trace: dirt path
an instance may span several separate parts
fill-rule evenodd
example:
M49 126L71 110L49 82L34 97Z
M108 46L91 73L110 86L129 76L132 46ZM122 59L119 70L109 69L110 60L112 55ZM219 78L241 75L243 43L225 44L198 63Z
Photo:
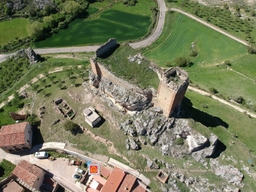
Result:
M236 41L244 45L248 46L249 44L244 40L238 38L232 35L217 27L212 24L209 23L191 14L176 8L172 8L169 10L174 11L175 11L187 16L196 21L216 31Z
M214 95L207 92L194 87L189 86L188 89L198 93L202 95L211 97L211 98L220 102L235 109L235 110L245 114L249 115L254 118L256 118L256 114L255 114L236 105L229 102Z

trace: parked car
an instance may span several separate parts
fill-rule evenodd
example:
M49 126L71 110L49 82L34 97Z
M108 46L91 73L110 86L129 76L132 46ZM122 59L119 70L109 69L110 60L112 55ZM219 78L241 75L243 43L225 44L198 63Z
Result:
M80 166L82 163L82 161L78 161L72 160L70 162L71 165L75 165Z
M79 168L76 168L75 171L76 173L83 174L85 173L85 171Z
M71 176L74 178L78 180L81 179L81 176L75 173Z
M48 158L48 156L49 156L47 152L43 151L39 151L41 152L36 152L35 155L35 157L41 159Z

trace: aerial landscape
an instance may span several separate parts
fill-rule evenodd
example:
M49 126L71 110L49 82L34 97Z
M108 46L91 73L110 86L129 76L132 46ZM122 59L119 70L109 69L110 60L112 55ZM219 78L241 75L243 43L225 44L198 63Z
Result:
M128 191L135 192L252 192L256 191L256 144L255 140L256 114L256 2L251 0L46 0L0 0L0 174L0 191L7 192L124 192Z

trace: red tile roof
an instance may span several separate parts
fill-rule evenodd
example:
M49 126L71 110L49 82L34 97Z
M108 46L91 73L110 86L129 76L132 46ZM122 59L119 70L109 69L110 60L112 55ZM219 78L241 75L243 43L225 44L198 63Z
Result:
M24 192L25 190L24 188L14 181L12 181L8 183L6 187L5 187L1 190L0 191L5 192Z
M117 190L119 186L122 182L123 179L125 175L125 173L122 169L115 167L113 170L106 183L103 187L101 191L102 192L113 192L117 191Z
M2 127L0 130L0 147L3 146L12 146L22 144L26 143L25 142L25 134L24 136L26 125L27 127L28 122L23 122L21 123L14 124L2 126Z
M103 165L101 165L100 172L100 173L104 178L108 178L111 172L111 170L107 167Z
M122 183L118 190L118 192L130 192L132 188L133 187L136 180L136 177L131 174L127 173L129 174L126 174Z
M44 176L44 171L40 168L35 165L32 164L24 160L22 160L15 168L12 173L17 177L21 179L21 180L27 184L32 187L34 187L35 181L42 176L42 173Z

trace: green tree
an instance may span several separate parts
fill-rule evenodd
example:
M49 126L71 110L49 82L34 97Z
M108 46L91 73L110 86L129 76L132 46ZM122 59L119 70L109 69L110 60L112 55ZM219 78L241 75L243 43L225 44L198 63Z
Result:
M29 121L29 124L33 125L31 126L39 125L40 121L38 120L37 115L33 114L29 115L28 115L27 119L26 119L28 123Z
M64 128L66 131L70 131L73 135L75 135L79 132L80 128L77 124L72 121L68 120L64 123Z
M30 30L31 34L35 40L39 40L43 36L44 24L38 21L34 21L30 26Z
M189 59L185 57L179 57L175 59L175 65L180 67L184 67L189 66L189 68L192 64L190 60L191 59Z
M81 5L78 3L74 1L68 1L64 2L62 6L63 6L62 9L65 14L70 14L74 16L76 16L81 13L83 9Z

